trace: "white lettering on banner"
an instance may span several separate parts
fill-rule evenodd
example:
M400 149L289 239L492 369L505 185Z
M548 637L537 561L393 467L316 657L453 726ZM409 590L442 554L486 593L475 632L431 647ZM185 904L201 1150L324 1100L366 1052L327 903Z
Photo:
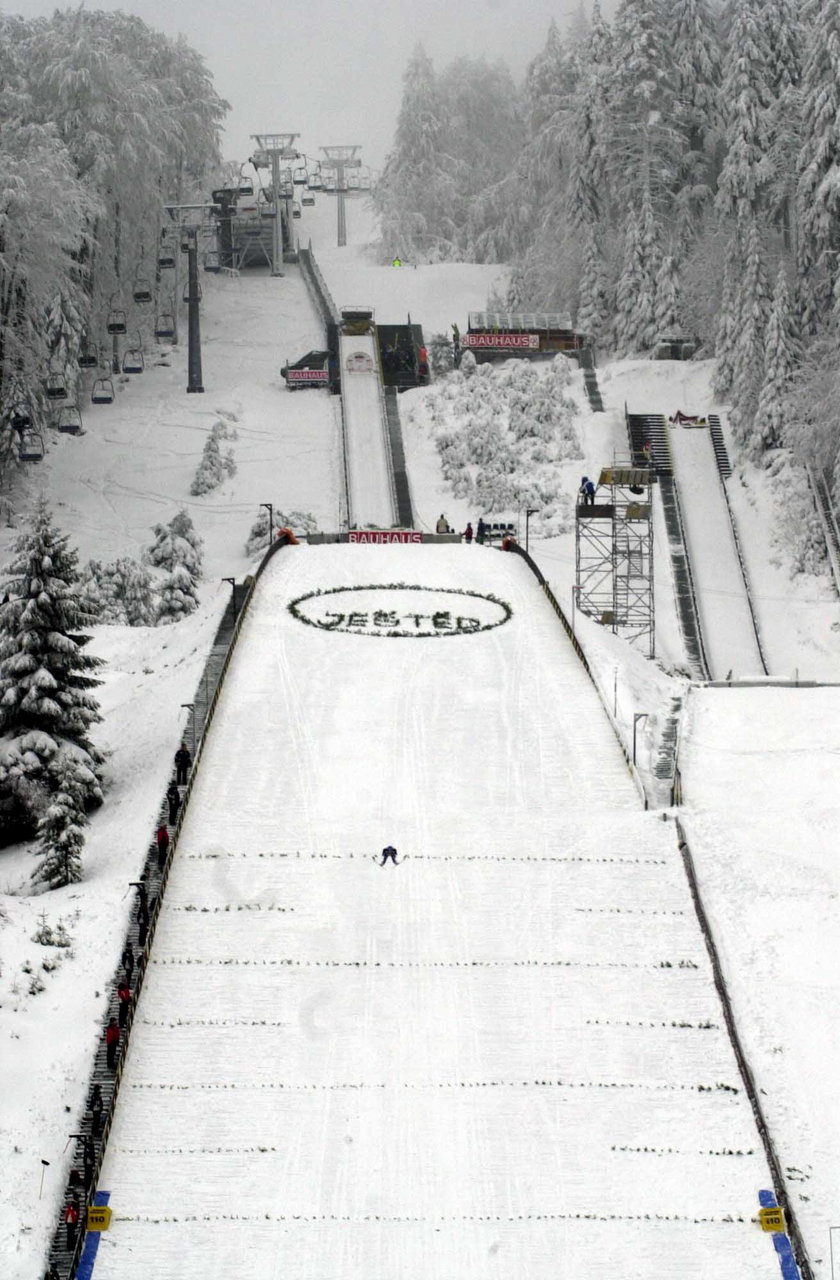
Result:
M329 377L328 370L293 370L287 370L287 377L288 381L301 382L327 382Z
M422 535L419 531L409 530L350 530L348 537L351 543L377 544L392 543L422 543Z
M468 333L461 337L461 346L494 349L519 348L530 349L539 349L539 335L526 333Z

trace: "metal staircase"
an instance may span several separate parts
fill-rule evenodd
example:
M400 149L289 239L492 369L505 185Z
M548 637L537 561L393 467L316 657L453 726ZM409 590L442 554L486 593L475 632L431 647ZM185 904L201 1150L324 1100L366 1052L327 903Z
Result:
M595 412L605 412L595 369L594 350L590 347L584 347L578 352L579 364L583 373L584 385L591 409Z
M827 481L824 474L808 465L808 476L826 544L827 553L836 591L840 596L840 530Z
M406 528L413 528L413 516L399 412L397 387L386 387L384 391L387 423L391 455L398 524Z
M711 413L708 417L710 434L719 473L724 481L732 476L732 469L722 430L719 416Z

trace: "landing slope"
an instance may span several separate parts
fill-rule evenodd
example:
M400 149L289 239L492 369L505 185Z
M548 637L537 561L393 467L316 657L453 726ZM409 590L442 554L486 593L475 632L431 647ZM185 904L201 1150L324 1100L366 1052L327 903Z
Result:
M705 1278L712 1272L771 1280L777 1265L771 1246L747 1220L768 1177L730 1051L669 824L643 813L592 689L526 567L515 556L460 546L431 548L301 547L276 557L258 587L195 789L155 945L102 1182L117 1214L97 1264L97 1280L205 1280L207 1275L247 1274L251 1280L393 1277L554 1280L560 1255L564 1274ZM389 840L407 861L380 869L371 856ZM328 592L299 605L317 625L302 624L286 609L290 600L318 590ZM372 628L438 632L428 638L372 636ZM433 592L368 587L419 583ZM469 618L501 624L471 633Z

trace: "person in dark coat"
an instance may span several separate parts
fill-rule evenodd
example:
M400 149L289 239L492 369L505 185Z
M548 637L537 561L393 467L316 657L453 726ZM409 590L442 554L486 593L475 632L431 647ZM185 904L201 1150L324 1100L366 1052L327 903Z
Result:
M176 785L173 781L168 790L166 796L169 813L169 825L173 826L176 824L181 803L181 797Z
M103 1119L104 1105L100 1084L94 1084L93 1086L89 1109L91 1116L91 1131L94 1136L98 1135L101 1131Z
M75 1247L78 1230L80 1214L80 1207L78 1198L74 1196L66 1207L64 1214L64 1220L66 1227L66 1246L68 1251L72 1253Z
M148 892L145 873L138 882L130 882L130 887L135 887L138 891L138 903L144 907L148 907Z
M170 842L168 831L166 824L161 823L156 831L155 838L157 848L158 864L160 870L162 870L165 864Z
M581 482L579 493L583 505L594 505L595 501L596 488L592 480L587 476L583 476Z
M109 1069L116 1070L117 1060L121 1034L116 1018L111 1017L105 1031L106 1051L106 1059Z
M479 544L484 544L486 536L487 527L482 517L479 519L476 531L476 542Z
M180 748L176 752L174 758L176 769L176 783L183 786L187 781L188 772L192 762L192 757L184 742L182 742Z
M131 990L129 985L124 980L117 986L117 994L119 1003L118 1016L118 1024L121 1029L125 1027L128 1016L131 998Z
M138 948L141 950L145 947L148 931L150 919L150 905L146 902L139 902L137 912L138 934Z
M135 964L135 959L133 949L131 943L127 942L123 951L121 959L125 976L125 980L130 986Z
M397 860L397 851L394 846L389 845L382 849L382 860L379 866L384 866L389 859L394 865L398 865Z
M473 537L473 528L469 521L462 536L464 540L467 544L471 544Z

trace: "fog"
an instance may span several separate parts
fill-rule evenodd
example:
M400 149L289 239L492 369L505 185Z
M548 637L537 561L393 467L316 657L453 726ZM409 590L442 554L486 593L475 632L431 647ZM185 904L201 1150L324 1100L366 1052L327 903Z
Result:
M260 132L297 132L299 148L317 157L321 145L360 144L362 159L380 168L389 149L400 101L402 73L415 45L421 41L438 69L459 56L482 57L491 62L502 59L517 79L544 43L552 17L562 30L581 6L577 0L468 0L363 0L355 5L344 0L304 0L293 6L261 0L225 5L214 0L135 0L131 3L87 3L87 9L123 10L137 15L150 26L174 36L180 33L205 58L219 93L231 104L223 146L225 159L245 160L253 148L249 135ZM2 8L29 18L51 14L57 6L53 0L19 0ZM605 16L614 12L617 0L601 2Z

